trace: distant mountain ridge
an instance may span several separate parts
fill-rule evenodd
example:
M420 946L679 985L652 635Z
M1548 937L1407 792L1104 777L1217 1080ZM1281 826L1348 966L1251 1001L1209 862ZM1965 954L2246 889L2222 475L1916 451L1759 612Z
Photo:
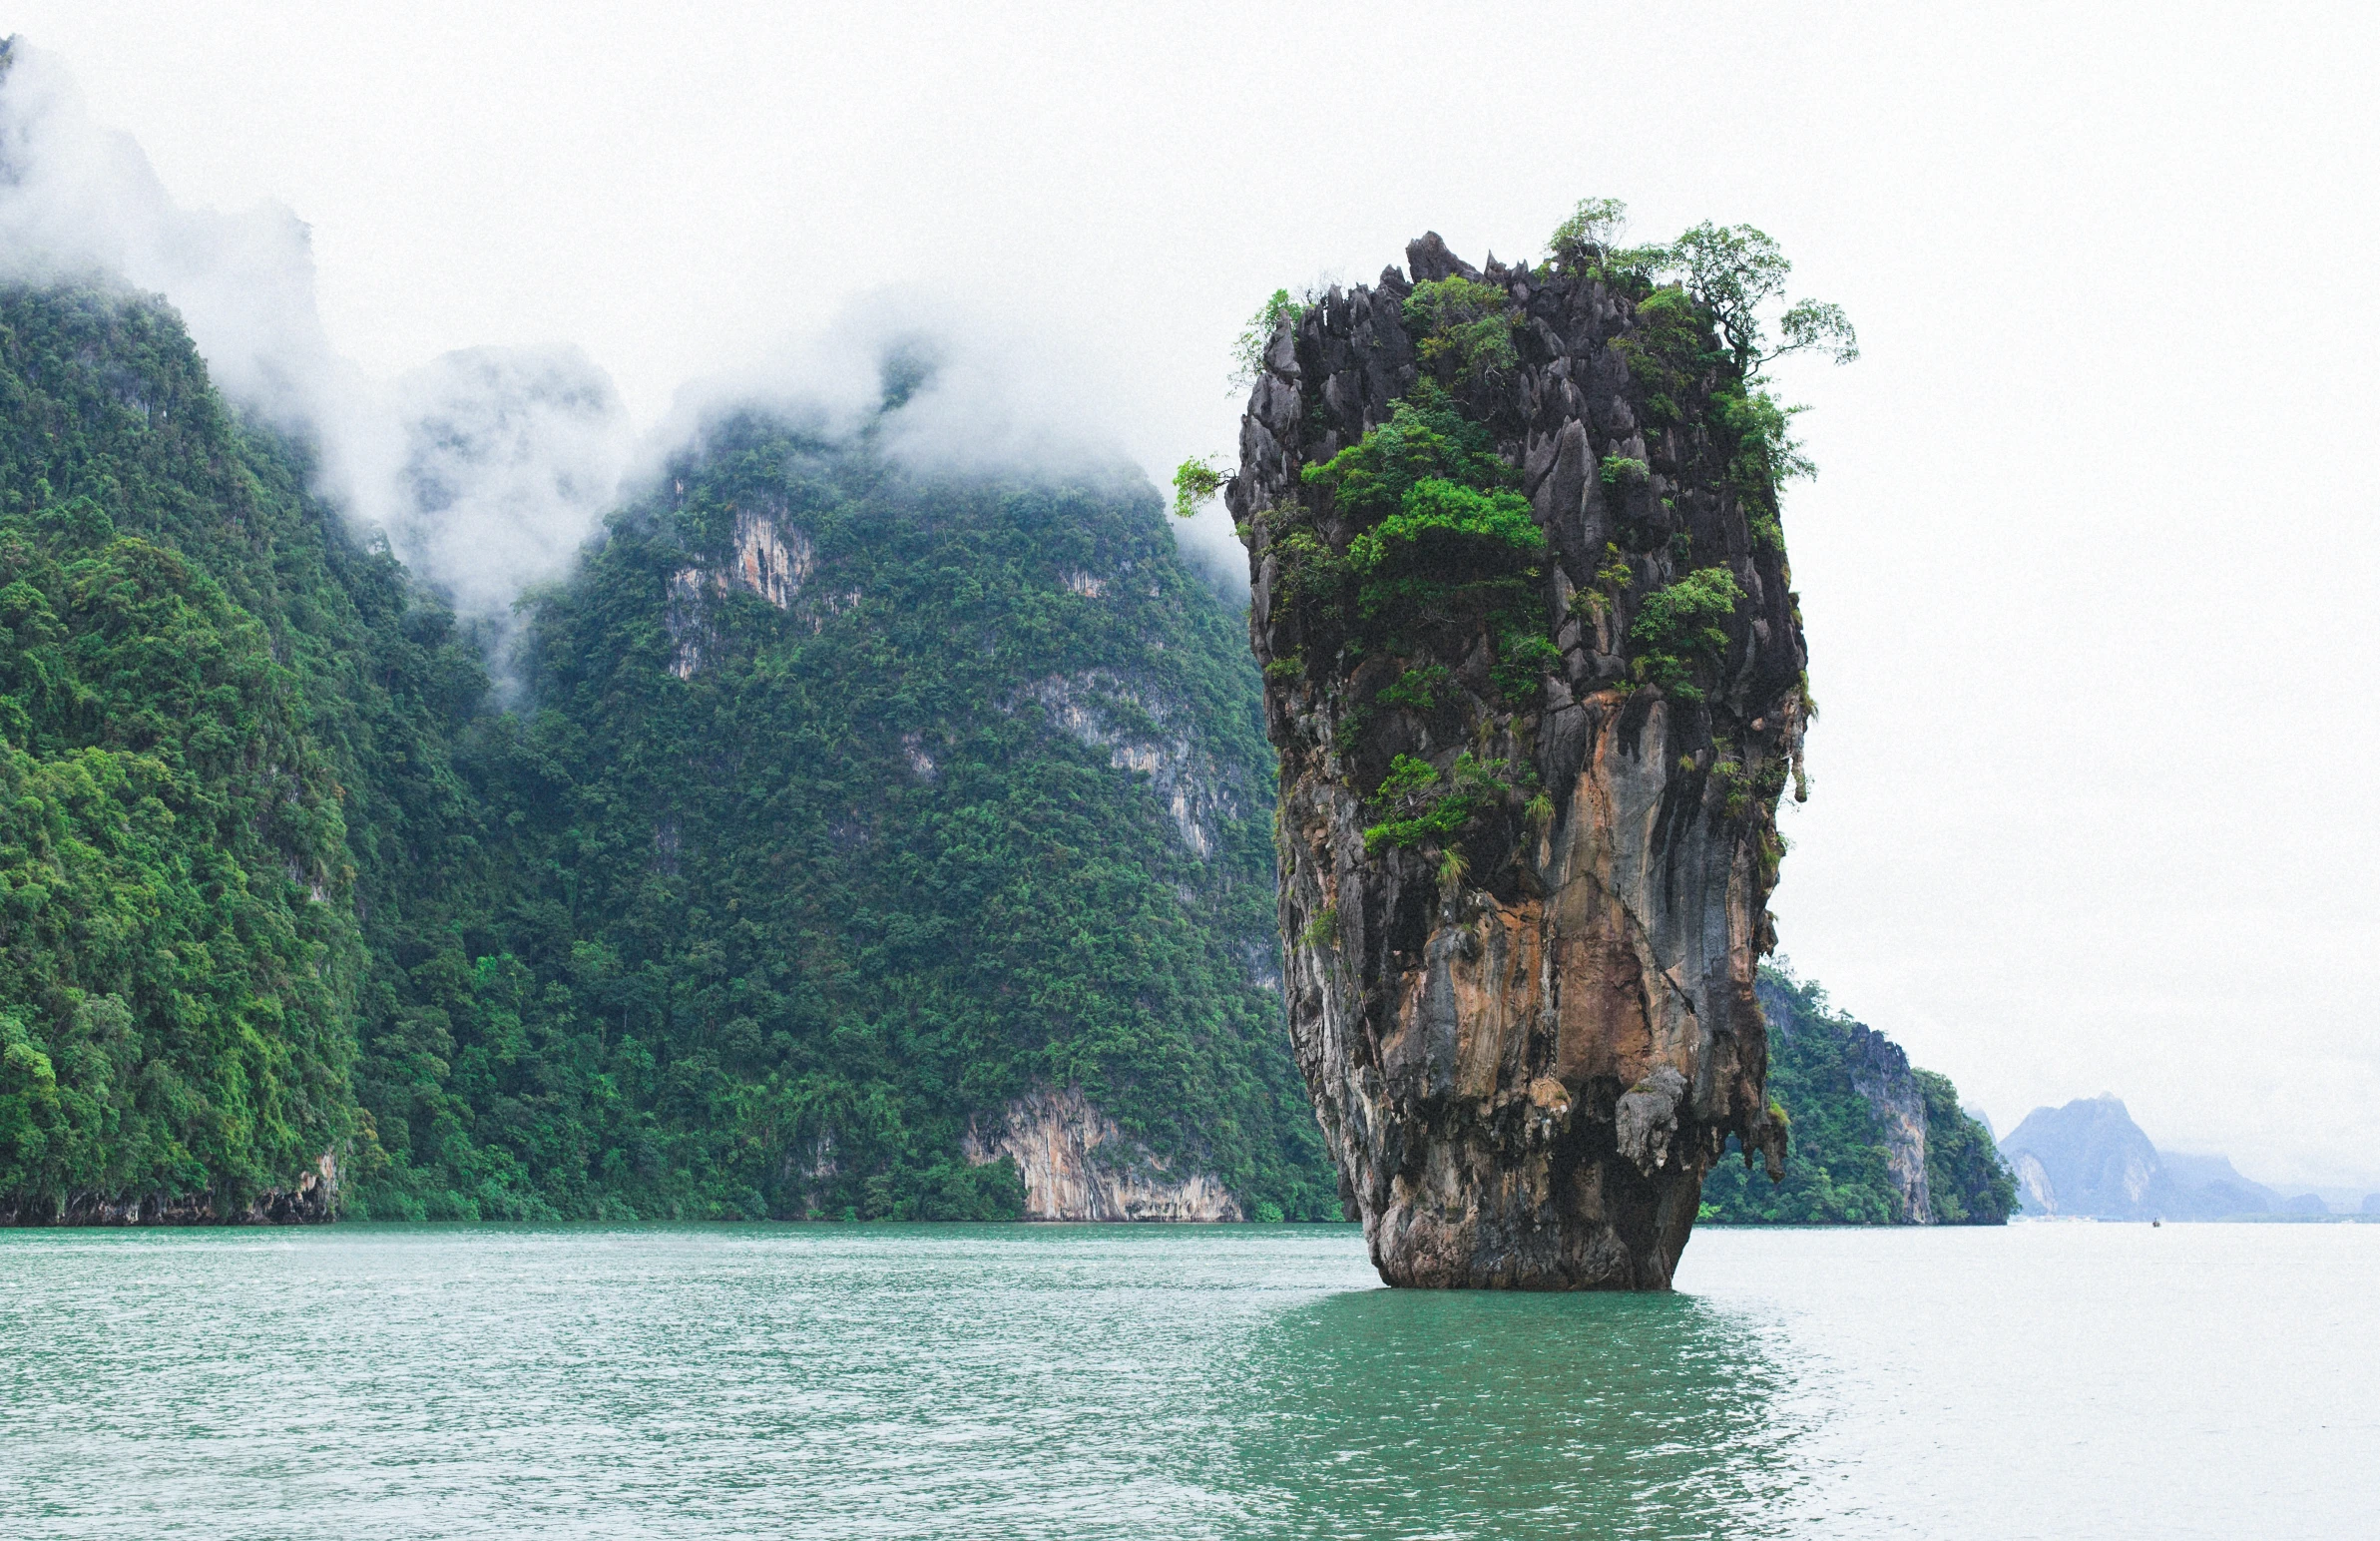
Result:
M2290 1215L2324 1216L2333 1212L2319 1196L2309 1193L2290 1196L2240 1175L2226 1156L2159 1151L2117 1097L2105 1095L2032 1111L1998 1146L2017 1179L2021 1214L2113 1220L2213 1220ZM2380 1211L2369 1199L2366 1211Z

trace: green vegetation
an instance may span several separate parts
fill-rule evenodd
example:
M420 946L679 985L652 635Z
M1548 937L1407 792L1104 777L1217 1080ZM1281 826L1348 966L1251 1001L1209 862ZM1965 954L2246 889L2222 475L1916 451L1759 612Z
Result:
M1515 474L1495 453L1485 428L1460 414L1442 392L1426 385L1393 406L1391 419L1324 463L1304 468L1303 482L1328 494L1333 511L1354 530L1342 558L1306 530L1291 526L1287 546L1299 593L1322 599L1324 612L1363 635L1389 640L1377 623L1392 615L1400 626L1491 624L1500 632L1532 636L1540 631L1534 585L1547 545L1526 499L1511 487Z
M1791 433L1791 419L1805 408L1778 403L1766 387L1767 365L1792 353L1818 352L1843 365L1860 357L1856 331L1840 305L1804 297L1782 306L1771 338L1764 315L1783 294L1792 265L1773 239L1749 225L1722 227L1706 221L1668 243L1624 249L1619 243L1627 223L1626 205L1616 199L1589 199L1551 235L1549 266L1604 278L1635 299L1641 335L1619 343L1637 375L1649 384L1655 421L1677 421L1676 399L1716 365L1723 375L1711 393L1713 426L1730 450L1729 483L1745 507L1755 538L1774 551L1783 548L1777 496L1786 481L1814 476L1816 468ZM1615 479L1608 460L1604 478Z
M1441 695L1446 689L1452 675L1444 665L1428 664L1406 668L1393 683L1381 690L1375 700L1382 705L1403 708L1425 715L1433 712Z
M1394 603L1437 600L1448 587L1446 573L1470 573L1490 582L1506 576L1529 576L1546 549L1546 538L1525 498L1512 490L1469 487L1438 478L1425 478L1407 490L1397 511L1350 542L1347 562L1359 581L1357 605L1364 618L1377 616Z
M1962 1110L1954 1083L1938 1073L1916 1070L1927 1118L1929 1192L1936 1220L1943 1224L1996 1224L2004 1222L2017 1207L2015 1178L1985 1127Z
M1256 1215L1335 1216L1335 1193L1269 991L1249 976L1273 929L1267 754L1238 622L1177 563L1158 498L1142 486L940 485L903 480L858 444L821 443L760 420L727 426L649 503L624 512L580 576L539 598L524 712L494 712L472 640L381 551L360 550L305 492L302 458L227 415L171 314L115 295L15 288L0 295L0 1203L207 1192L223 1212L338 1152L352 1215L439 1218L1015 1215L1023 1197L1014 1168L960 1157L965 1127L1034 1084L1075 1085L1153 1149L1216 1172ZM755 512L808 536L817 565L792 612L722 584L690 617L671 609L671 580L689 568L723 570L736 519ZM1188 744L1202 855L1115 746ZM686 627L701 628L701 668L674 671ZM1099 599L1068 590L1082 570L1108 576Z
M1417 338L1420 361L1440 384L1457 390L1484 385L1517 366L1518 356L1512 333L1519 317L1502 285L1452 275L1416 284L1403 304L1404 322Z
M1303 483L1328 492L1337 511L1354 522L1369 524L1397 512L1406 493L1422 480L1436 479L1487 491L1517 486L1518 476L1496 453L1492 437L1484 426L1464 416L1441 390L1426 385L1393 405L1391 420L1375 428L1324 464L1307 466L1300 472Z
M1175 493L1173 508L1175 516L1186 520L1194 517L1199 507L1214 497L1229 474L1213 465L1214 456L1186 458L1176 470L1173 481Z
M1866 1031L1831 1007L1822 988L1763 965L1758 992L1770 1029L1769 1091L1779 1110L1790 1120L1790 1155L1780 1184L1729 1156L1703 1182L1702 1223L1813 1224L1890 1224L1901 1218L1901 1199L1890 1174L1880 1111L1855 1086ZM1959 1109L1955 1089L1947 1078L1922 1070L1913 1072L1925 1114L1928 1186L1934 1221L1943 1224L2000 1224L2015 1208L2015 1184L1986 1132Z
M1629 636L1642 650L1633 665L1639 678L1657 686L1675 699L1700 703L1704 694L1693 682L1696 665L1721 660L1729 640L1722 625L1744 601L1744 592L1730 572L1721 566L1700 569L1646 596Z
M338 787L305 736L295 682L273 664L263 629L173 550L114 532L107 515L87 497L0 516L0 1194L210 1188L238 1208L346 1132L351 1007L361 954L350 910Z
M1399 754L1366 806L1380 821L1364 829L1366 853L1397 847L1443 847L1451 851L1463 827L1484 808L1502 803L1516 795L1516 782L1534 787L1534 776L1525 769L1503 762L1480 762L1464 750L1444 775L1427 762Z
M11 897L0 931L0 1200L56 1210L74 1196L211 1195L219 1212L236 1212L331 1148L368 1171L376 1150L370 1118L352 1096L360 1045L403 994L395 944L440 915L421 895L449 884L473 851L446 744L487 683L446 614L411 602L396 563L336 538L300 492L303 468L285 449L233 423L175 318L155 306L86 291L0 288L0 710L8 809L0 849Z

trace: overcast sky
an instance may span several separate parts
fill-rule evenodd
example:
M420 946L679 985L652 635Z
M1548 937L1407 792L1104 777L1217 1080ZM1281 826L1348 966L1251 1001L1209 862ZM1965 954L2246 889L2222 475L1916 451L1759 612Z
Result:
M2380 497L2375 496L2380 30L2371 7L1941 7L1439 5L1101 7L867 6L128 4L0 2L0 27L64 58L97 120L131 133L178 202L234 210L277 200L309 222L330 342L379 377L470 345L576 343L612 374L638 423L660 422L684 381L744 367L887 285L951 289L1045 340L1149 471L1236 442L1227 345L1264 293L1327 273L1365 282L1428 228L1470 258L1527 257L1582 196L1626 198L1645 238L1709 218L1768 230L1797 261L1794 289L1845 304L1867 356L1786 377L1823 476L1792 492L1785 521L1814 660L1813 802L1789 814L1779 931L1795 966L1986 1108L2003 1133L2032 1106L2113 1090L2160 1145L2224 1151L2265 1182L2380 1186L2380 1016L2374 998Z

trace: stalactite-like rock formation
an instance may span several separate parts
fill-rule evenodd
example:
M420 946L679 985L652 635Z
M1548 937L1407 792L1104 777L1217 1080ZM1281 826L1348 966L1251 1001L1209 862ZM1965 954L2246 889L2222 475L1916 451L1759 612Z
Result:
M1267 729L1280 757L1280 911L1289 1017L1299 1062L1375 1263L1390 1284L1434 1286L1666 1288L1694 1220L1702 1177L1733 1137L1776 1169L1785 1143L1764 1096L1766 1048L1753 971L1773 942L1766 902L1776 877L1775 801L1799 764L1805 655L1776 518L1773 432L1764 439L1733 363L1685 296L1602 272L1591 247L1557 268L1469 268L1431 235L1407 248L1410 271L1316 300L1272 335L1242 423L1241 462L1225 496L1251 553L1253 647L1265 673ZM1365 466L1320 469L1383 426L1398 429ZM1425 430L1492 448L1493 461L1426 449Z

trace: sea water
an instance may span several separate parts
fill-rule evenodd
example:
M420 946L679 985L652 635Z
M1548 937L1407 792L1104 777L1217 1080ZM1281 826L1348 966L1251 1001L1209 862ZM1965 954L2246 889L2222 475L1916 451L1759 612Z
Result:
M2277 1537L2373 1534L2380 1526L2380 1226L2028 1226L1974 1230L1706 1230L1691 1241L1671 1295L1532 1295L1384 1290L1353 1227L723 1226L675 1228L343 1226L314 1230L0 1233L0 1536L407 1539L413 1537Z

